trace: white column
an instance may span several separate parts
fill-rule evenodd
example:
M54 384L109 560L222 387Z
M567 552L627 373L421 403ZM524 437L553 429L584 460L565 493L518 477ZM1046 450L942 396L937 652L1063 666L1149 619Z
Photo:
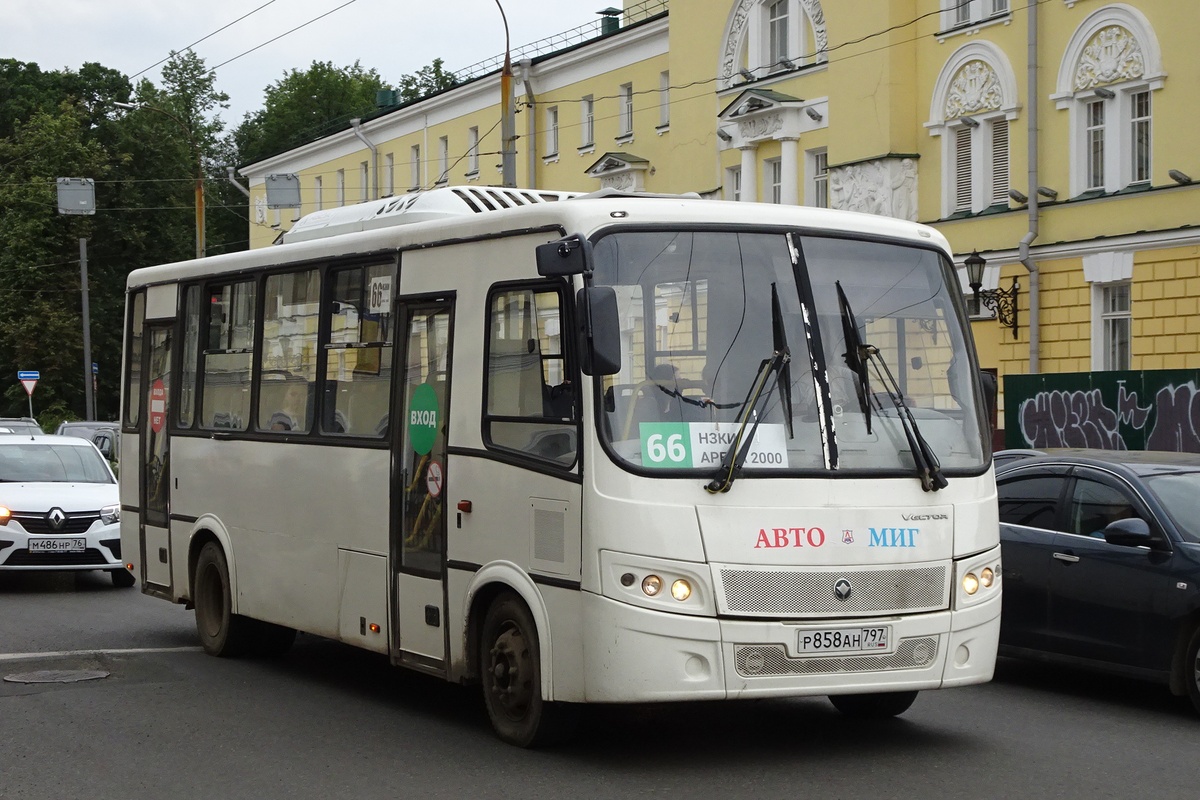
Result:
M781 142L781 197L780 201L782 205L800 205L798 158L799 154L798 138L783 138Z
M756 154L758 145L747 145L739 148L741 153L741 185L740 200L746 202L758 202L757 173L758 166Z

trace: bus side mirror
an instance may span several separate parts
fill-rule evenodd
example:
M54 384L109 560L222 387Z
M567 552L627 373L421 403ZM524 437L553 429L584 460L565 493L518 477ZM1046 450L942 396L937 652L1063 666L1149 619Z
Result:
M591 376L613 375L619 372L621 365L621 342L617 299L615 290L611 287L589 286L578 291L577 308L580 321L581 368L584 374Z
M539 275L546 277L571 276L591 271L591 243L581 235L575 234L564 238L536 246L536 261Z

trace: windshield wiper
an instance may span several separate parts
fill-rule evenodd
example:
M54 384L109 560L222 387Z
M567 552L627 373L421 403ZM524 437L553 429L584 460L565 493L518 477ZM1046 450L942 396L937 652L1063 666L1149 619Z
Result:
M873 366L895 409L909 446L924 492L935 492L947 486L948 482L942 473L939 460L931 447L922 435L916 421L903 397L900 387L878 348L862 342L852 310L839 281L836 285L847 351L843 357L847 364L857 375L856 390L866 421L867 432L871 433L870 406L873 395L869 380L868 369Z
M771 357L763 361L742 407L737 432L724 456L715 476L704 488L711 494L728 492L746 457L761 418L757 413L758 404L764 396L768 399L780 382L784 379L783 401L789 437L793 435L791 415L790 358L776 286L772 283L772 316L774 348ZM764 393L768 378L774 374L775 380Z

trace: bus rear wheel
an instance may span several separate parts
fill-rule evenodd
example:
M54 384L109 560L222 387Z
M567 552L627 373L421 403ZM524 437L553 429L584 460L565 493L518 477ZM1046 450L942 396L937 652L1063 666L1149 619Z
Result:
M828 698L837 710L848 717L860 719L883 719L898 716L909 709L917 697L918 691L880 693L851 695L833 695Z
M512 593L503 593L493 602L484 620L479 651L479 668L485 704L494 730L503 741L522 747L544 746L564 739L574 730L575 708L545 701L541 697L540 651L536 626L528 609L522 600Z
M248 650L253 638L253 620L232 613L231 590L227 560L221 547L215 542L209 542L202 547L198 558L193 579L195 612L197 629L204 650L211 655L223 657L232 657L244 654Z

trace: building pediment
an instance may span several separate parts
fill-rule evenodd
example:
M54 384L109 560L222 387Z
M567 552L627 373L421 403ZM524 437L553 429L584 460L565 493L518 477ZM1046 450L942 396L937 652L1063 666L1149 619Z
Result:
M767 89L748 89L741 93L719 113L718 117L722 122L775 112L785 108L801 108L805 100L782 93Z
M586 175L600 180L601 188L613 188L625 191L643 191L644 176L650 165L649 160L629 153L619 152L606 152L598 160L585 170Z

